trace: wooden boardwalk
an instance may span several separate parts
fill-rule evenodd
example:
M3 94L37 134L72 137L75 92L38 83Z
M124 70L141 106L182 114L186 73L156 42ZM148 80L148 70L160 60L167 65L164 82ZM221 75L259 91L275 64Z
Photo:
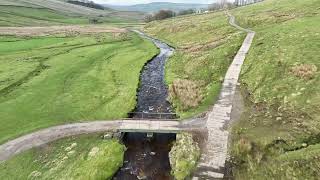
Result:
M255 35L255 32L241 27L236 24L234 16L227 13L229 15L230 19L229 23L233 26L240 30L244 31L248 33L240 49L235 57L226 74L218 100L211 111L209 113L207 120L208 138L206 142L206 146L202 155L200 161L198 165L198 169L194 175L193 180L201 179L221 179L224 177L225 169L225 164L227 159L228 153L228 141L229 133L227 128L229 123L231 119L231 113L233 105L233 101L236 90L237 85L241 70L242 65L248 52L250 48Z

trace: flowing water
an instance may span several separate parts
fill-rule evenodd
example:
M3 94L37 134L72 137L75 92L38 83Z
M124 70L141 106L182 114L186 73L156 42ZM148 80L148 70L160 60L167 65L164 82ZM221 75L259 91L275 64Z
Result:
M148 137L148 135L144 133L128 133L124 136L123 141L127 148L124 159L124 165L117 173L114 178L116 180L134 180L138 179L163 180L170 180L174 178L170 174L171 169L168 154L176 137L176 134L153 134L152 138ZM137 95L137 105L135 111L136 112L144 113L144 118L153 118L154 114L151 113L168 113L170 114L160 116L165 119L176 118L171 114L173 110L170 104L167 100L168 94L168 90L165 84L164 77L166 60L172 55L173 49L166 44L160 41L147 36L139 31L135 31L141 36L150 40L160 49L160 53L145 65L141 74L139 89ZM134 118L141 118L139 113L130 115Z

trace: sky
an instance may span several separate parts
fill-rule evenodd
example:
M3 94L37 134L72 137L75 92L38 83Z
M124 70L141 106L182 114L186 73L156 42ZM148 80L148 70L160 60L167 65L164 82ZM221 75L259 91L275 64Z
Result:
M93 0L94 2L102 4L122 5L126 5L141 4L149 3L154 2L166 2L183 3L193 3L209 4L214 2L218 0Z

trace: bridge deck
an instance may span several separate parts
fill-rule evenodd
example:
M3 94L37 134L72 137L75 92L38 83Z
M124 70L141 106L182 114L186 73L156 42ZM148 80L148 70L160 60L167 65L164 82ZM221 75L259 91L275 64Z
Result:
M200 127L194 126L188 126L186 122L182 122L175 120L160 120L133 119L129 120L102 121L100 121L70 124L57 126L41 130L35 132L18 138L8 142L0 146L0 161L6 160L14 155L35 147L38 147L45 144L61 138L66 137L83 134L96 133L117 130L121 132L135 132L158 133L176 133L182 131L187 131L192 130Z

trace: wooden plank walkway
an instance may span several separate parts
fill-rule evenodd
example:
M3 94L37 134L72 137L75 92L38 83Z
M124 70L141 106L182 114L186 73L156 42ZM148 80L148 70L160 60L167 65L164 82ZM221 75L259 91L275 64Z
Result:
M228 141L229 133L227 127L231 119L231 113L233 105L232 105L237 85L241 70L242 65L248 52L250 48L255 35L255 32L241 27L236 24L234 16L227 13L229 15L230 19L229 23L233 26L240 30L244 31L248 33L240 49L235 57L226 74L218 100L211 111L209 113L207 120L208 138L206 142L206 146L202 155L200 161L198 165L198 169L195 173L193 178L194 180L201 179L221 179L224 177L225 167L225 163L227 159L228 153Z

